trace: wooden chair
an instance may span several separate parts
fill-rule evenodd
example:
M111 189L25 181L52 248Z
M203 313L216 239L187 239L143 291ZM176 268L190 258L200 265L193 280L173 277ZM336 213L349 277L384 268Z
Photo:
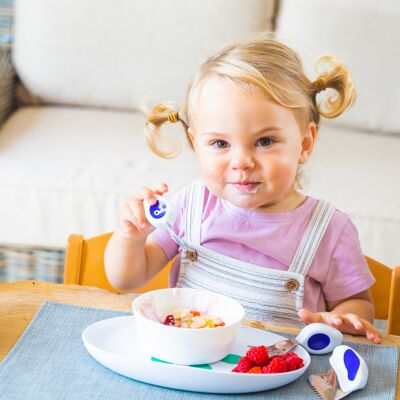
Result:
M375 318L378 319L387 320L387 334L400 335L400 266L392 269L367 256L366 257L369 267L376 280L375 284L371 287L371 291L375 308Z
M84 239L82 235L72 234L69 238L66 253L64 279L64 284L74 284L99 287L117 293L122 293L112 287L107 278L104 269L104 249L112 233L108 233L88 239ZM400 266L394 269L388 267L366 256L369 267L376 279L376 283L371 288L373 298L376 311L376 319L387 320L387 333L390 334L400 335ZM136 294L160 288L168 287L168 274L173 262L170 262L161 272L145 285L135 290Z
M107 243L113 233L108 233L84 240L83 235L73 234L69 236L66 252L64 274L64 284L74 284L86 286L93 286L105 289L115 293L124 293L124 291L117 290L110 284L105 273L104 266L104 254ZM143 293L151 290L168 287L168 274L173 262L169 262L164 269L145 285L134 290L135 293Z

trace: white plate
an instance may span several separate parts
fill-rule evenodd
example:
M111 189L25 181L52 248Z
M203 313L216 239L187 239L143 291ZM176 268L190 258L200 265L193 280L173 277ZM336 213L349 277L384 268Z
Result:
M239 356L243 356L248 349L248 345L270 345L284 339L284 337L265 331L245 326L239 328L237 337L230 355L218 362L209 365L195 366L185 366L167 363L152 358L142 351L138 342L134 316L125 316L100 321L89 326L82 332L82 339L87 350L97 361L114 371L125 376L144 382L170 388L192 391L214 393L241 393L263 391L279 387L294 381L302 375L308 367L310 362L310 355L299 345L294 350L304 361L304 368L289 372L274 374L256 374L234 373L230 371L237 363Z

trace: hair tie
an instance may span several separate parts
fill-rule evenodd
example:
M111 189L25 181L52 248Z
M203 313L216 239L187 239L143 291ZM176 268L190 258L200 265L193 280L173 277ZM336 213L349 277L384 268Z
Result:
M319 78L312 82L312 84L313 88L316 93L318 93L326 89L327 88L326 84L324 80L320 78Z
M171 123L175 123L179 121L179 112L172 112L168 114L168 121Z

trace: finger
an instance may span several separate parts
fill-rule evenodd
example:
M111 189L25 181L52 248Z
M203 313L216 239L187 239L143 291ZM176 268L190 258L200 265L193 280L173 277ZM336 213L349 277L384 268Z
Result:
M383 343L382 342L382 336L380 332L379 333L374 335L374 337L373 342L377 344Z
M335 327L339 327L343 325L343 321L340 314L338 314L330 312L321 312L320 314L321 316L322 322L331 326Z
M353 327L360 333L364 334L367 338L369 340L375 343L381 343L382 337L380 331L372 324L368 321L354 314L348 313L350 314L346 314L346 318Z
M374 337L375 337L374 333L370 332L367 331L366 334L367 339L370 339L368 340L373 341Z
M366 332L366 326L364 325L368 324L371 326L372 326L368 321L361 319L358 315L350 313L345 314L345 316L348 321L357 331L362 332Z
M136 196L134 196L133 200L141 200L141 201L145 200L149 202L151 204L149 205L154 205L156 203L157 199L155 198L155 194L153 190L147 187L142 187L138 192Z
M374 342L375 343L381 343L382 339L382 335L379 329L378 329L372 324L368 321L362 319L362 321L364 328L365 333L368 339Z
M167 184L163 183L161 183L153 188L153 191L157 194L162 195L167 192L168 192L168 188Z
M156 204L157 200L156 195L162 195L168 191L168 188L166 184L163 183L151 189L146 187L142 188L139 193L142 200L144 200L148 201L150 205L152 205Z
M120 227L122 232L126 234L134 233L135 231L139 230L139 228L135 217L128 203L127 203L125 204L124 204L121 211L120 220Z
M338 314L332 314L327 317L327 322L331 325L335 327L340 327L342 326L344 322L342 316Z
M323 322L321 318L321 317L320 313L314 313L306 309L303 308L298 311L298 316L307 324L318 322Z
M380 334L376 334L372 332L366 332L366 335L367 339L374 343L379 344L382 342L382 338Z
M382 337L380 332L378 333L377 333L370 331L366 331L366 335L367 339L374 343L379 344L382 342Z
M128 202L128 205L130 209L133 216L133 220L131 220L135 223L139 230L147 229L150 225L145 215L143 201L137 198L134 198Z

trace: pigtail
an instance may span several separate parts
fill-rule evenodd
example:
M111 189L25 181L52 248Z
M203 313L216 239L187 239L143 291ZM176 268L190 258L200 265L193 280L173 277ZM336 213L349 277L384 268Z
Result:
M173 138L173 139L167 137L166 135L161 129L164 123L173 123L180 122L188 135L188 127L185 121L180 117L179 112L175 110L171 104L161 103L157 104L149 110L143 101L140 107L142 111L147 117L147 121L145 125L145 132L148 144L152 151L161 157L169 159L169 158L173 158L181 151L181 146L177 139ZM160 146L164 143L168 143L169 150L162 150Z
M312 82L311 95L313 97L317 112L324 117L329 119L337 117L352 106L356 98L356 91L351 78L344 64L330 55L326 55L319 58L316 64L316 69L319 74L316 80ZM317 102L316 97L318 93L327 89L332 89L336 92L328 94L321 102ZM319 72L324 68L325 70L328 65L328 69L323 72Z

